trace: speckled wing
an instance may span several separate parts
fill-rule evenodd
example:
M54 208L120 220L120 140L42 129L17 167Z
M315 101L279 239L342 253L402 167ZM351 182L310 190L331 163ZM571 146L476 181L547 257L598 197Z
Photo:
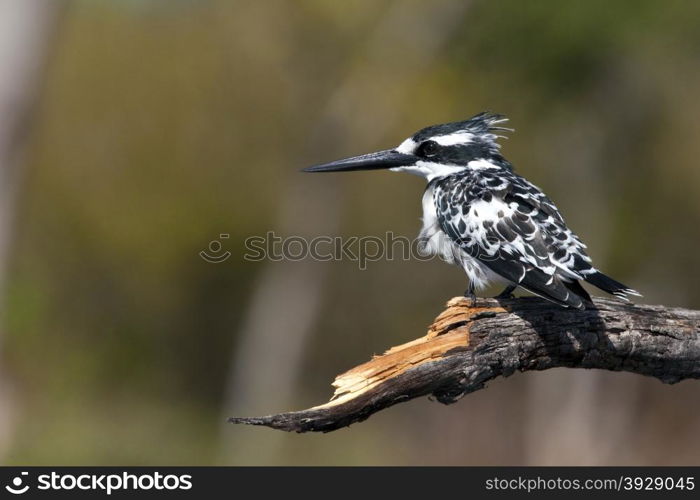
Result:
M581 308L588 295L575 280L584 279L585 272L595 272L585 251L585 246L566 226L554 204L535 186L513 173L496 175L483 172L445 180L436 186L435 199L439 223L442 229L466 254L507 280L558 304Z

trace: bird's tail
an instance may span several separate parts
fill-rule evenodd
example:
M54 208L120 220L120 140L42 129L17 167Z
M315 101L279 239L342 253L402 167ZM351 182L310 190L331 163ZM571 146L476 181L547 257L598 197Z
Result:
M583 277L589 283L624 300L629 300L628 295L641 296L641 294L621 283L598 271L596 271Z

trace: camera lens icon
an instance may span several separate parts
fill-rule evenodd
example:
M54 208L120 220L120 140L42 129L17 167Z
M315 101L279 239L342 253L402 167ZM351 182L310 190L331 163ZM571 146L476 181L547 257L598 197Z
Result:
M19 495L25 493L29 488L29 484L22 487L23 481L23 476L28 476L28 472L21 472L21 476L17 476L12 479L11 485L6 485L5 487L7 491L13 494Z
M200 257L204 260L210 263L220 263L226 261L232 253L228 251L222 251L223 246L219 240L212 240L209 244L207 250L203 250L199 252ZM227 239L231 236L226 233L219 234L219 239Z

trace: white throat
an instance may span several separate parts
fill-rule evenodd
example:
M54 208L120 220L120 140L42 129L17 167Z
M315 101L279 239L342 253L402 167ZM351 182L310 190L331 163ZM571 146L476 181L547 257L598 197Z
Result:
M414 165L411 166L390 168L390 170L394 172L404 172L423 177L429 182L434 179L451 175L467 170L468 167L451 164L446 164L421 160Z

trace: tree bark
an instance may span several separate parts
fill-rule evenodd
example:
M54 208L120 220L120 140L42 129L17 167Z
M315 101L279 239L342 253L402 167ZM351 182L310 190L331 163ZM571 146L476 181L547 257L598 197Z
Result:
M326 404L305 410L258 417L231 417L228 422L266 426L281 430L301 432L327 432L364 420L376 412L400 402L431 394L441 403L452 404L466 394L484 388L487 382L499 376L508 377L516 371L543 370L557 367L590 368L629 372L655 377L665 383L675 383L681 380L700 378L700 311L660 306L636 305L609 299L594 298L594 304L584 311L566 309L537 298L521 298L509 300L479 299L473 307L468 299L457 297L448 302L447 309L438 316L425 337L391 349L384 354L337 377L334 383L336 390L332 399Z

